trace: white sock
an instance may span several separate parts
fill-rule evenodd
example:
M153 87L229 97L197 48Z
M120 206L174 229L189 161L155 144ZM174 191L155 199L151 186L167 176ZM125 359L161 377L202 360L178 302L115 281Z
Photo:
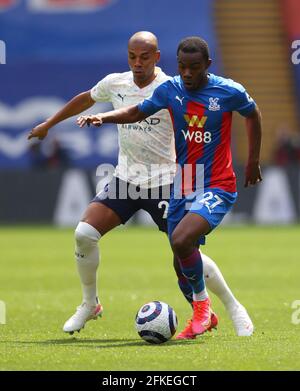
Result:
M232 292L228 286L220 270L214 261L206 255L201 252L202 259L203 263L203 271L205 279L205 283L208 289L216 295L222 302L229 313L233 312L240 303L238 301L234 296Z
M207 299L208 298L208 294L206 288L204 288L204 290L198 293L193 293L193 301L203 301Z
M75 249L75 255L77 263L77 267L81 282L83 297L83 302L92 305L97 304L97 270L99 263L99 255L98 242L101 236L101 235L94 227L89 224L84 222L80 222L75 231L75 240L76 244Z

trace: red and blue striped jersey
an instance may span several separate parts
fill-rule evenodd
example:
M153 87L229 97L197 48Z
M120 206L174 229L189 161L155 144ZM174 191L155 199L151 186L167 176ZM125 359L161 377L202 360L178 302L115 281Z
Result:
M236 180L234 171L232 166L231 139L232 111L236 111L245 116L249 115L255 108L255 102L248 94L242 85L231 80L209 73L208 82L202 89L191 91L186 89L180 76L176 76L157 87L151 96L138 105L139 110L149 115L153 114L162 109L168 109L172 119L174 132L177 162L181 167L190 163L192 170L192 191L195 191L196 166L201 164L204 168L204 188L219 188L228 192L236 192Z

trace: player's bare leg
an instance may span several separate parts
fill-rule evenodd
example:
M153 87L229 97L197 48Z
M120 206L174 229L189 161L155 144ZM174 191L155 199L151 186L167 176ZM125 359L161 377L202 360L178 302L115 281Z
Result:
M98 242L101 237L121 223L121 219L114 211L103 204L98 202L92 202L88 207L81 222L78 225L75 231L75 239L76 245L75 254L79 276L81 281L83 296L83 301L75 313L64 325L63 330L71 334L75 331L80 331L88 320L95 319L102 315L103 309L98 299L97 288L97 271L99 263L99 253Z
M174 254L178 257L183 275L188 279L193 291L193 316L191 325L193 333L196 335L202 334L211 328L211 321L212 311L210 307L210 301L205 286L202 258L197 245L197 241L200 236L207 234L210 230L210 226L206 219L199 215L194 213L187 213L186 215L179 223L172 234L171 243Z

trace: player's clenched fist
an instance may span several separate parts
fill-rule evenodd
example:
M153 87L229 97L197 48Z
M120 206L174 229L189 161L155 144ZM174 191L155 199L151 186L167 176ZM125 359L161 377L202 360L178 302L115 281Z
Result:
M101 116L102 115L84 115L77 118L77 124L81 127L85 126L86 124L89 126L91 124L95 126L101 126L103 122Z
M43 122L32 129L29 134L27 139L29 140L36 137L37 138L40 140L42 140L46 137L48 133L49 127L46 122Z
M245 176L245 180L244 187L253 186L262 181L262 176L260 166L258 163L248 163L247 167L246 165Z

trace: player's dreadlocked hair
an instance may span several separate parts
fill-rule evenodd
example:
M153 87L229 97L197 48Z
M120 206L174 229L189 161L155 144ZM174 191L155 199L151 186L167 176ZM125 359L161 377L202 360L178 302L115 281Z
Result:
M199 37L195 36L190 36L192 37L187 37L181 40L178 46L177 51L177 57L180 51L181 51L185 53L190 53L201 52L202 56L207 62L209 58L209 50L207 42L203 39Z

